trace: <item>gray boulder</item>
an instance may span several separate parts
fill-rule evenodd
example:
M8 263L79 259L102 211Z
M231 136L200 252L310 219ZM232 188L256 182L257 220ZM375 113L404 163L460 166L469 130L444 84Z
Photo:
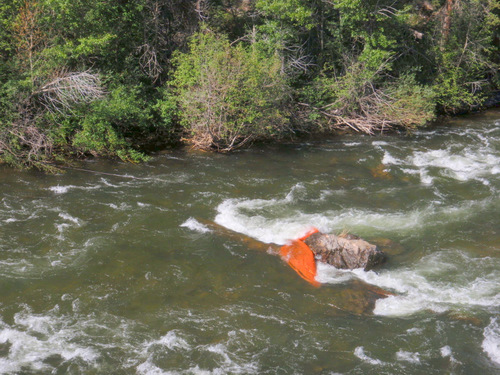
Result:
M316 259L322 262L330 264L339 269L351 269L362 268L365 270L369 270L382 263L386 260L385 254L374 245L354 235L337 236L333 234L324 234L319 232L309 236L304 242L307 244L314 254Z

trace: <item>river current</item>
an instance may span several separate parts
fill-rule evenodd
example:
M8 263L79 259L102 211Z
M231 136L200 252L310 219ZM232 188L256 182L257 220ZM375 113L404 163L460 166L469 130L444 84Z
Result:
M16 171L0 165L0 374L499 374L500 362L500 109L453 119L444 124L417 131L412 135L348 136L297 143L256 147L226 156L182 150L159 153L148 163L137 165L98 160L85 162L61 175L45 175L32 171ZM282 244L307 232L313 226L329 234L347 231L379 245L388 255L388 262L374 271L341 271L319 263L317 280L323 284L319 289L306 283L278 257L250 248L247 243L214 231L207 220L262 242ZM395 293L391 297L364 303L375 286Z

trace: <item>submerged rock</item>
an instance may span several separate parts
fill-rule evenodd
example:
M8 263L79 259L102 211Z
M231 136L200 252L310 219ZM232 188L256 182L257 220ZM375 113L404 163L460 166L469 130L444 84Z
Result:
M385 254L374 245L354 235L339 236L332 234L325 234L318 232L307 237L304 241L314 254L316 259L340 269L351 269L362 268L365 270L369 270L382 263L386 260Z

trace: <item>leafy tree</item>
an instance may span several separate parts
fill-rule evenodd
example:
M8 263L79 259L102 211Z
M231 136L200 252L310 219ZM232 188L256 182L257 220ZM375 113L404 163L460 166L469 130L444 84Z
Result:
M444 15L441 21L437 16L434 25L443 29L441 40L434 42L434 52L437 65L434 87L437 94L437 102L445 112L452 113L459 112L472 107L481 103L485 96L484 94L492 90L499 81L498 68L498 43L494 46L494 31L499 29L500 21L499 14L500 2L493 0L482 1L476 0L447 0L441 9Z

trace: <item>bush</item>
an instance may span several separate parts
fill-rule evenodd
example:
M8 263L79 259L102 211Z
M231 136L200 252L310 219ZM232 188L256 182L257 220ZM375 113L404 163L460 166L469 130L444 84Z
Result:
M255 44L247 47L240 44L236 46L231 45L226 37L205 31L194 35L190 43L190 49L188 53L177 54L174 60L176 69L163 107L168 107L168 103L175 102L181 124L187 132L188 138L196 148L229 151L255 140L281 136L287 131L287 120L284 111L288 98L288 89L285 79L280 73L281 62L278 57L261 52Z
M140 87L131 87L117 86L105 99L92 102L88 108L83 108L86 112L76 124L71 125L71 118L66 122L67 126L58 127L66 136L70 134L71 145L81 152L104 156L118 156L121 160L137 162L146 159L145 155L134 149L132 143L127 140L127 136L136 139L141 137L137 134L148 130L152 120L151 108L141 96Z
M389 80L388 70L382 62L377 70L367 67L365 63L360 61L355 61L347 66L343 75L339 77L319 77L312 86L303 91L304 100L308 102L308 117L314 121L320 119L326 120L327 128L349 128L354 130L372 134L376 131L383 131L393 127L400 127L408 129L423 125L435 118L435 94L432 88L417 83L414 74L406 73L395 79Z
M405 74L393 83L388 85L382 92L387 96L387 100L383 102L379 109L379 116L390 121L399 126L409 129L419 126L423 126L435 118L435 94L432 88L417 83L413 74Z

